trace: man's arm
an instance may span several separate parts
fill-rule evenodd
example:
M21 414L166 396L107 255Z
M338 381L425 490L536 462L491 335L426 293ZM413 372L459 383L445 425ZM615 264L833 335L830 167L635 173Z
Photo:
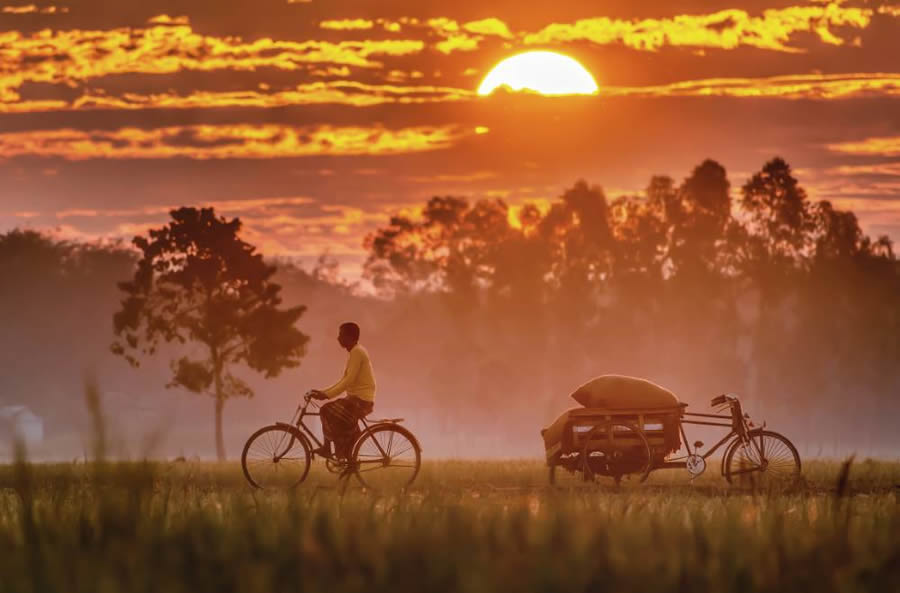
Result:
M321 391L329 400L342 394L357 376L361 366L362 358L358 352L355 350L350 352L349 359L343 377L336 383L330 387Z

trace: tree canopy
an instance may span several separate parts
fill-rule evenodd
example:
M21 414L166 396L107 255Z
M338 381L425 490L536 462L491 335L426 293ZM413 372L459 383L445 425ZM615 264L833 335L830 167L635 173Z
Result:
M306 309L302 306L281 309L280 286L271 280L276 268L265 263L254 247L239 238L240 220L217 217L212 208L181 208L171 212L172 221L164 227L150 231L148 237L137 236L133 244L142 252L133 279L119 285L125 296L120 311L114 315L114 330L119 339L112 346L113 352L122 355L133 365L140 364L135 354L153 355L161 342L202 345L202 349L173 361L170 386L211 395L215 401L217 454L224 458L221 417L225 401L232 397L254 395L250 385L232 372L239 364L269 377L277 376L283 369L299 366L309 338L294 326Z

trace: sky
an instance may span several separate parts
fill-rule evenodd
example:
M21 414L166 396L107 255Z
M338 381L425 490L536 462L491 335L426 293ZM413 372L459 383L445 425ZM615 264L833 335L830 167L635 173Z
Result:
M856 212L868 233L900 238L900 1L802 2L798 0L611 1L427 0L73 0L52 3L0 0L0 232L18 227L47 230L72 239L125 239L165 222L168 210L181 205L212 205L222 214L243 219L246 239L268 254L309 259L326 251L352 268L363 260L363 238L398 211L413 209L435 194L502 199L513 206L553 199L580 178L602 186L610 196L639 193L655 173L682 179L706 157L727 167L735 195L747 177L776 155L786 158L813 199L827 199ZM528 50L551 50L575 58L594 76L600 91L593 96L475 95L480 82L500 60Z

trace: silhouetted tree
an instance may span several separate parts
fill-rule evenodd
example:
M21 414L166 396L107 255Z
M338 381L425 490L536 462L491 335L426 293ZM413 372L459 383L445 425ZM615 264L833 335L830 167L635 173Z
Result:
M731 200L729 192L730 185L724 167L712 160L707 159L693 170L690 176L685 179L678 191L677 207L673 209L671 251L675 275L686 274L698 280L720 271L718 264L719 254L723 252L725 233L731 218Z
M776 267L795 266L806 253L814 226L814 222L806 192L792 174L791 168L782 158L775 158L765 164L762 170L753 175L743 186L741 205L747 217L754 259Z
M450 196L431 198L419 217L400 215L392 217L388 226L378 230L365 240L370 255L365 267L367 277L379 288L390 292L433 291L444 292L462 298L470 298L474 290L489 283L494 270L492 259L496 254L495 248L510 232L507 206L500 200L481 200L472 205L465 199Z
M153 354L160 342L199 343L207 351L198 358L183 357L172 362L173 375L168 387L180 386L194 393L206 393L214 397L216 451L220 460L225 457L221 418L226 400L231 397L253 395L251 388L231 372L234 366L243 364L267 377L277 376L283 369L299 366L309 338L294 327L305 310L303 306L281 309L280 286L270 280L276 267L267 265L253 247L239 238L240 220L217 217L213 209L182 208L171 212L172 221L162 228L149 231L149 237L135 236L133 243L143 253L132 280L118 284L126 295L120 311L114 316L115 333L120 339L113 344L113 352L123 356L133 365L139 364L133 353Z

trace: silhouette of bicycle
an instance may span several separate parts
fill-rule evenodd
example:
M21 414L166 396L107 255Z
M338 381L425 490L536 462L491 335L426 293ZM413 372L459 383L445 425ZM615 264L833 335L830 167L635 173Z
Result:
M344 480L353 474L364 487L374 490L401 489L409 486L417 477L421 464L421 448L415 436L401 425L402 417L367 421L364 417L360 422L360 432L352 446L348 459L332 455L324 457L327 469ZM259 429L246 441L241 459L244 476L253 487L264 489L291 488L298 486L307 478L314 455L312 442L317 448L323 444L303 421L305 417L320 416L319 408L310 391L305 394L290 423L277 422ZM316 411L307 411L311 403Z

